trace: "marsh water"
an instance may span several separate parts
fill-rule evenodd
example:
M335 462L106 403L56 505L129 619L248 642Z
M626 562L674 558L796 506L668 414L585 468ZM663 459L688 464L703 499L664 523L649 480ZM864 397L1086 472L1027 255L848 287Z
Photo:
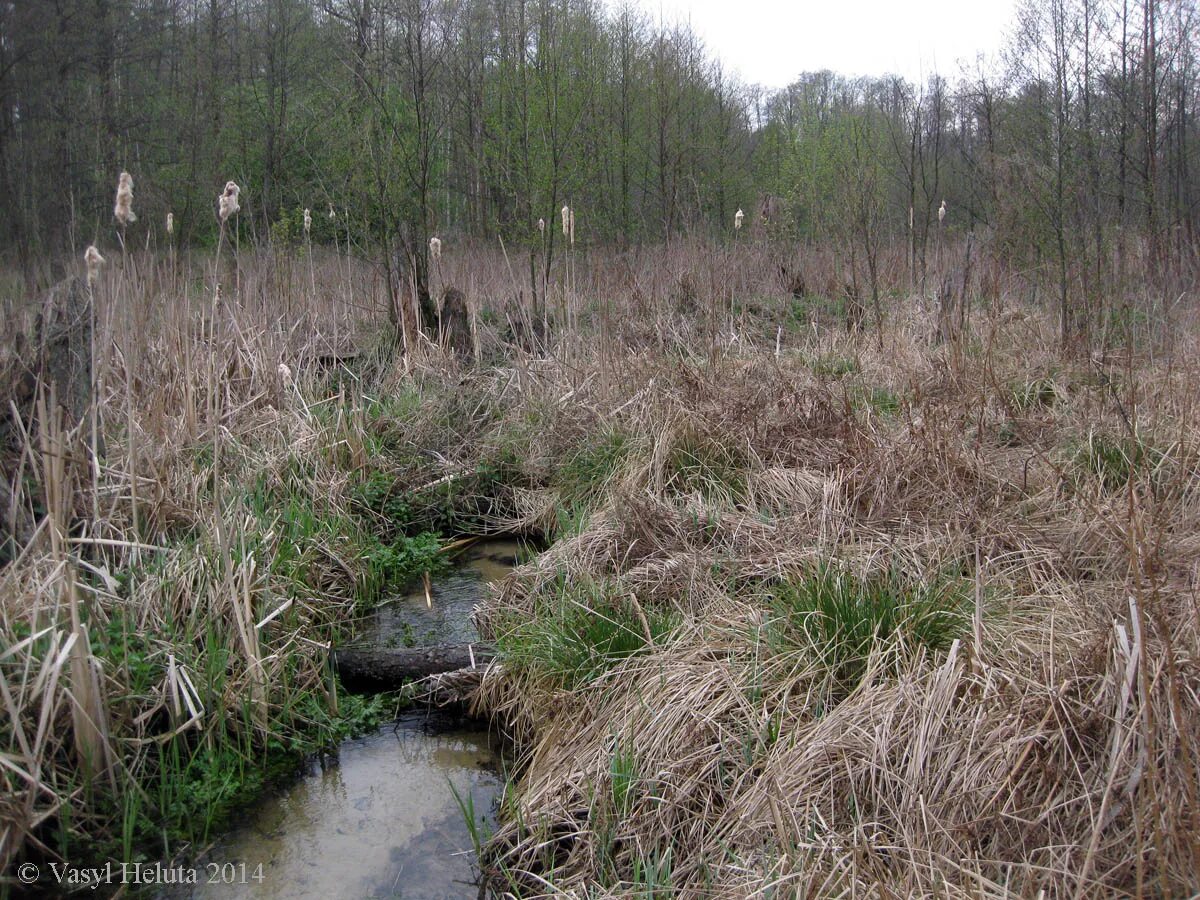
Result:
M343 743L334 760L312 761L301 778L261 801L238 827L222 837L197 865L202 881L207 876L202 864L216 864L236 882L202 885L171 897L238 897L337 900L341 898L414 898L418 900L477 897L479 893L471 833L459 802L474 810L474 819L490 826L503 784L499 751L481 724L446 714L415 711L371 734ZM430 600L422 586L379 607L366 624L360 639L371 644L398 646L458 642L477 638L469 617L473 607L484 598L487 584L504 576L525 550L515 541L486 541L466 549L450 574L433 581Z
M431 598L427 600L423 586L419 584L406 594L383 603L374 612L363 633L362 640L386 646L415 646L469 642L478 638L470 618L473 607L483 599L487 585L505 576L527 552L526 545L518 541L498 539L478 542L467 548L457 557L455 569L432 582Z

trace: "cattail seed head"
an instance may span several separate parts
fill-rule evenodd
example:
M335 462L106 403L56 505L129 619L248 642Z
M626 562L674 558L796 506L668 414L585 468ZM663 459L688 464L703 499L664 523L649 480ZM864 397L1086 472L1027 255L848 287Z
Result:
M735 232L742 228L745 215L742 209L740 207L736 212L734 218L734 222Z
M280 362L277 369L280 378L283 384L286 385L290 384L293 376L290 367L285 364L287 363Z
M569 242L572 247L575 242L575 213L573 209L569 213L569 225L568 229L569 233Z
M437 237L435 236L430 238L429 245L430 255L433 260L440 260L442 249L442 241Z
M101 266L105 264L105 260L99 252L94 244L87 247L84 256L87 275L87 282L89 286L93 285L99 277Z
M947 213L946 201L943 199L940 206L938 210L938 219L940 225L943 221Z
M332 203L329 203L328 210L328 219L332 220L336 218L336 213Z
M166 219L166 230L168 235L173 235L174 231L174 217L172 212L168 212Z
M564 237L568 236L569 232L569 224L570 210L569 206L565 205L561 209L562 229Z
M306 207L303 212L303 228L306 235L310 235L312 221L310 209Z
M544 234L545 230L545 222L544 218L539 218L537 224L539 232Z
M228 181L223 192L218 199L219 205L219 218L221 223L225 223L229 217L240 211L240 188L234 181Z
M114 216L123 227L138 219L131 209L133 198L133 181L131 175L123 170L119 175L119 179L114 208Z

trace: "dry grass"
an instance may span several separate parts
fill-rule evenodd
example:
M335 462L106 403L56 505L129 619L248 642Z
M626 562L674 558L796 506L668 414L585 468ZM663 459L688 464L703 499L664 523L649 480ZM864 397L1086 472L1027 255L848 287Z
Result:
M33 444L16 443L17 503L51 511L35 538L0 575L0 698L7 710L0 732L0 860L59 851L42 843L70 805L74 835L119 831L110 785L130 794L161 774L157 748L234 740L249 755L312 725L314 696L328 716L338 709L323 650L372 586L371 534L410 527L535 530L552 540L547 551L514 572L478 617L502 652L475 699L518 739L522 762L485 855L497 886L522 896L919 896L1185 896L1200 888L1197 554L1200 550L1195 320L1130 335L1119 350L1084 358L1060 355L1050 313L1015 302L1020 283L988 267L989 289L960 332L939 343L936 303L891 300L884 330L846 331L840 275L828 251L789 255L748 242L733 250L682 245L667 254L578 253L569 289L551 294L551 335L538 338L504 255L482 248L445 255L439 278L463 289L479 311L479 361L465 363L423 341L393 356L375 334L387 303L378 274L342 256L317 265L282 251L169 264L133 253L98 279L104 465L90 472L75 435L40 426ZM951 584L968 602L943 635L868 620L869 639L833 664L825 642L835 615L874 615L876 600L825 613L788 605L788 589L833 563L859 583ZM136 653L113 654L112 631L142 636ZM333 361L350 345L364 351L354 361Z

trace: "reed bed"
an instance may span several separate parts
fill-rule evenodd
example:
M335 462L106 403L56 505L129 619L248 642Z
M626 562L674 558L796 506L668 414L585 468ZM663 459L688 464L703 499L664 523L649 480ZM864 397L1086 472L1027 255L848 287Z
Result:
M186 854L266 775L271 754L325 746L369 715L364 701L340 695L325 652L411 563L419 535L520 531L544 537L548 549L509 575L476 617L500 653L473 700L513 737L520 759L483 858L494 891L515 896L1185 896L1200 888L1196 558L1200 550L1195 311L1174 307L1174 321L1123 319L1094 354L1064 353L1026 278L986 259L974 268L966 313L949 321L938 298L908 280L902 249L884 259L885 321L858 310L833 249L687 243L653 252L578 247L536 319L512 259L499 248L446 246L438 262L438 284L462 289L476 316L474 354L465 358L424 339L399 347L386 328L389 288L372 265L305 246L228 250L220 258L126 250L94 273L100 465L88 465L87 423L62 422L48 397L8 435L9 510L36 513L0 577L0 773L0 864L28 858Z

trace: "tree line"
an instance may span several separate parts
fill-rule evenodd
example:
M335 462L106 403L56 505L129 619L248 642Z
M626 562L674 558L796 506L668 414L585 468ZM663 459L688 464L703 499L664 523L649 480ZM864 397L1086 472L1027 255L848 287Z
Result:
M314 241L342 235L383 260L394 280L406 273L427 295L428 239L435 234L499 238L528 255L533 284L565 241L558 221L563 205L575 211L581 240L620 244L670 240L684 233L731 233L736 209L752 224L795 239L841 239L865 271L877 264L880 247L902 245L911 272L922 275L945 232L980 231L1009 262L1045 273L1058 292L1066 330L1087 314L1089 302L1130 270L1194 274L1197 263L1197 53L1200 37L1193 0L1028 0L1019 8L1003 60L915 84L898 77L850 78L829 72L804 73L782 91L744 84L685 26L660 24L633 6L608 7L591 0L0 0L0 185L9 213L0 219L4 247L26 269L42 256L71 249L109 228L116 172L128 169L138 185L137 209L152 231L173 211L178 241L195 244L216 240L215 198L227 179L240 184L245 200L237 226L251 239L297 240L305 207L312 210Z

